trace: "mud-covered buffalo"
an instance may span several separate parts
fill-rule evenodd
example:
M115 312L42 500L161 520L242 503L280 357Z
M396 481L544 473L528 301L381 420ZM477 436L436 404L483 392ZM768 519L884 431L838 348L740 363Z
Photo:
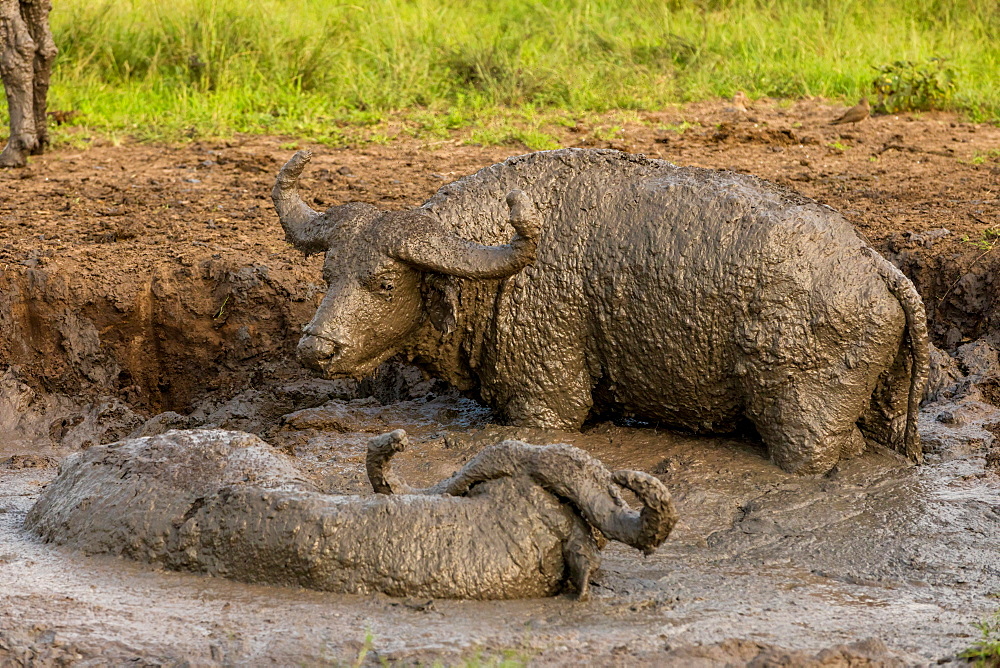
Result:
M730 433L744 417L754 424L774 462L790 472L822 473L866 448L866 437L920 462L917 416L928 367L926 320L921 300L911 282L866 243L839 213L786 189L746 175L685 167L616 151L567 149L514 157L445 186L422 207L406 212L384 212L359 202L336 206L321 214L308 207L296 193L297 180L312 154L300 151L282 168L272 195L288 240L306 253L324 251L327 294L299 343L300 359L329 377L364 376L396 353L462 389L471 390L511 424L576 430L590 417L628 417L702 433Z
M326 495L299 463L250 434L217 430L176 431L99 446L64 461L58 478L47 489L27 517L26 526L49 541L94 554L111 553L180 570L203 572L255 583L299 586L334 592L475 599L504 599L549 596L569 585L585 600L607 538L619 540L650 555L667 537L678 519L668 491L656 477L638 471L610 471L584 452L568 445L534 446L510 440L486 448L452 476L426 489L409 488L390 468L391 458L408 444L402 429L371 440L366 465L375 496ZM640 512L630 509L617 489L630 489L643 504Z

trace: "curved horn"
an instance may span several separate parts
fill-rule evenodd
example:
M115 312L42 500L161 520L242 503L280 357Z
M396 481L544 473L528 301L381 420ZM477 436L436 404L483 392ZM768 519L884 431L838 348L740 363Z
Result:
M391 468L391 459L396 453L404 451L409 444L405 430L398 429L371 439L368 444L366 459L366 469L370 483L375 493L380 494L403 494L414 493L414 489L398 478Z
M485 246L462 239L449 232L430 218L421 215L424 224L401 240L389 252L394 258L408 263L422 270L471 279L498 279L508 277L535 261L540 228L539 217L529 197L521 190L513 190L507 196L506 201L510 209L509 221L517 233L509 244L500 246Z
M406 486L406 493L464 495L474 484L503 477L525 475L552 493L571 502L588 522L608 537L650 554L668 537L678 519L669 491L661 481L652 475L636 471L625 470L612 473L598 460L578 449L564 444L536 446L516 441L505 441L482 450L455 474L431 487L418 489ZM644 507L638 512L629 507L617 492L616 485L632 490ZM390 482L395 490L402 488L402 484L394 478ZM389 440L392 434L378 438Z
M627 543L649 555L666 540L678 520L678 516L668 491L661 481L653 476L642 472L627 470L618 470L613 475L613 482L632 491L643 505L638 517L625 517L631 538Z
M322 215L305 204L297 192L298 180L305 166L312 158L312 151L298 151L279 171L272 193L272 198L282 226L285 231L286 240L300 250L307 254L326 251L328 230L325 226L317 224Z

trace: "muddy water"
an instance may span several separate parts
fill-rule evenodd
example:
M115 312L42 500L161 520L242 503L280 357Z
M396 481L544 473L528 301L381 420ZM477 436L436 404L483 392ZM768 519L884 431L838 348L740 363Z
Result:
M987 427L1000 421L997 409L968 399L924 407L921 431L932 449L927 466L910 467L890 452L870 452L821 477L788 475L765 460L763 448L751 439L695 438L659 430L600 424L580 434L491 426L487 412L469 400L448 397L381 405L372 400L341 401L289 413L262 432L269 441L295 453L324 478L330 491L364 493L363 450L372 432L401 426L410 432L414 448L398 457L400 474L420 485L442 478L486 444L511 436L537 443L571 442L616 468L626 466L657 473L673 492L682 519L671 539L650 558L614 543L607 548L590 604L566 598L505 602L422 601L326 594L302 590L251 586L219 579L160 571L115 559L87 557L41 544L20 527L41 486L55 475L55 467L0 469L0 659L4 643L52 660L79 656L82 663L141 658L167 664L187 660L197 665L274 661L280 663L353 662L372 638L366 661L420 661L509 654L544 665L571 665L584 660L626 665L636 662L738 664L767 655L802 663L824 648L875 638L883 641L838 649L844 656L871 656L882 662L924 663L949 658L972 642L973 622L995 610L1000 586L1000 478L984 466L993 438Z

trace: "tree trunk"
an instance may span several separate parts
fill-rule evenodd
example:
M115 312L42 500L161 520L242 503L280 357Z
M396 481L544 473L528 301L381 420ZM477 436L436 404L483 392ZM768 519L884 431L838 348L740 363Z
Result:
M0 167L16 167L25 165L27 154L40 154L48 143L46 116L46 100L50 79L51 65L57 52L48 22L51 0L0 0L0 73L6 94L10 119L10 135L7 146L0 154Z

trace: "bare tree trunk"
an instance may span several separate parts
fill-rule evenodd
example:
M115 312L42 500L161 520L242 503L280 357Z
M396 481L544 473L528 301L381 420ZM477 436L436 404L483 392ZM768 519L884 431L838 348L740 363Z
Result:
M0 155L0 167L16 167L25 165L27 154L40 154L48 143L46 116L46 101L50 78L51 66L57 52L48 22L51 0L0 0L0 73L6 94L10 119L10 137L7 145Z

